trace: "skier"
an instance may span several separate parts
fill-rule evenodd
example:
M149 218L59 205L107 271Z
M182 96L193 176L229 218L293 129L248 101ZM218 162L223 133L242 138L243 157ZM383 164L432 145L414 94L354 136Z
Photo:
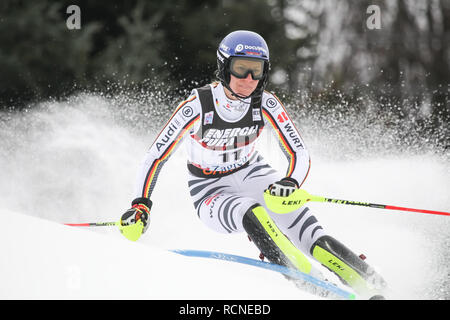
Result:
M338 241L327 234L309 208L303 206L299 210L286 214L276 214L266 207L262 193L268 188L273 195L286 196L303 185L310 169L310 158L304 142L285 108L275 95L265 91L269 70L269 50L265 41L259 34L250 31L240 30L228 34L221 42L217 50L217 82L193 90L188 98L180 103L146 154L137 179L135 197L130 208L121 217L121 232L131 240L136 240L149 228L151 204L151 195L161 168L184 139L187 146L188 184L194 207L199 218L209 227L218 232L227 233L245 232L266 258L271 262L298 269L306 273L312 272L311 258L337 274L341 280L354 288L356 292L368 297L380 294L386 283L367 263ZM283 174L273 169L255 149L255 144L265 126L272 128L288 161L287 172Z

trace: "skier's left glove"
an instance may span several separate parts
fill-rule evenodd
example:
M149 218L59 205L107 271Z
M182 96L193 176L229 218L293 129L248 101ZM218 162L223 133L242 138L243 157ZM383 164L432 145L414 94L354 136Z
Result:
M269 185L268 189L271 195L287 197L299 187L298 182L294 179L289 177L285 177L278 181L270 185Z
M137 198L132 201L132 207L125 212L122 216L120 220L119 228L122 234L128 239L132 241L138 240L141 235L147 230L150 222L150 216L149 216L152 203L150 199L142 197L143 198Z

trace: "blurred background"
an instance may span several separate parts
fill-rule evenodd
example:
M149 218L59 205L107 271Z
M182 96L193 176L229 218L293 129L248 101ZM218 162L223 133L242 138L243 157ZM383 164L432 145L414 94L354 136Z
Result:
M0 107L4 110L21 109L39 101L64 99L79 92L98 92L115 95L119 91L128 95L138 95L143 92L158 92L158 99L174 108L173 102L182 98L194 88L213 80L216 66L216 49L221 39L230 32L239 29L248 29L258 32L267 40L271 53L271 80L268 90L276 92L287 104L291 103L305 110L327 117L338 108L341 115L369 112L373 118L389 126L409 126L407 132L426 137L434 146L446 151L450 148L449 127L450 112L449 99L450 67L450 0L266 0L219 0L149 1L141 0L119 1L61 1L39 0L34 1L4 0L0 4ZM80 29L69 29L66 22L71 15L66 9L73 4L80 8ZM372 4L379 8L379 19L374 21L373 11L367 10ZM409 140L406 132L401 139Z

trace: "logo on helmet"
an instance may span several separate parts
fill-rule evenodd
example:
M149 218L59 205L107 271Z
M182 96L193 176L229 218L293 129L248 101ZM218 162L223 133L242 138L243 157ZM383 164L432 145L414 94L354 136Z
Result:
M230 48L224 44L223 43L220 45L220 49L226 52L230 52L229 51Z
M235 47L235 51L237 52L240 52L244 50L248 50L257 51L259 55L261 52L266 55L267 55L267 53L266 49L260 46L256 46L239 44Z
M244 48L245 47L241 44L239 44L235 47L235 51L238 52L242 51Z

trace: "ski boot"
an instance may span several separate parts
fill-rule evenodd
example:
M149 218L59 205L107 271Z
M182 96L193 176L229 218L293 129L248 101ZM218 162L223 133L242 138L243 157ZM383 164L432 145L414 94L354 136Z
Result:
M355 290L361 297L374 300L379 300L384 299L383 292L386 290L387 284L381 276L360 257L355 254L349 249L332 237L326 235L318 239L313 245L311 249L312 256L325 267L337 275L342 282Z

